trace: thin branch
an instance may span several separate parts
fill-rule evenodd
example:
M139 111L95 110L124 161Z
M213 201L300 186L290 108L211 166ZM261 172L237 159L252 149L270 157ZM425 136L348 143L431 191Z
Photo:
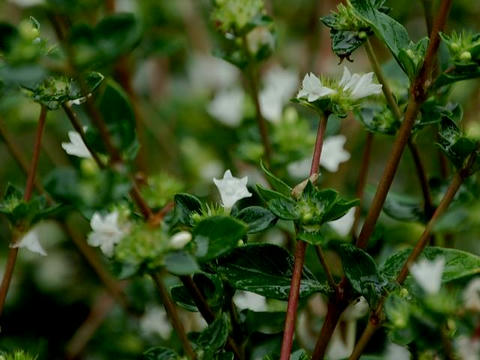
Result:
M428 244L432 230L437 220L448 208L466 177L470 174L470 170L475 163L476 155L471 155L466 166L455 174L450 184L439 205L436 209L430 220L427 224L424 231L407 259L398 274L396 280L399 285L402 285L408 276L410 267L418 258ZM349 359L350 360L356 360L360 357L372 336L381 325L380 319L384 303L387 295L383 295L377 307L370 317L368 324Z
M196 359L195 353L186 335L186 333L181 320L179 316L176 308L170 297L170 295L164 285L160 274L156 273L151 274L167 314L183 346L185 352L187 356L191 359Z
M402 121L402 114L385 77L379 63L374 50L369 39L366 40L365 47L367 54L378 81L382 84L382 90L389 106L395 117L398 121ZM408 143L408 147L411 153L414 164L416 169L416 173L420 183L424 202L425 215L428 219L433 211L433 206L431 198L430 189L428 183L428 178L417 147L409 137Z
M357 180L356 193L356 198L360 199L360 203L355 209L354 220L351 231L351 232L354 237L359 224L364 192L364 190L366 185L371 155L373 141L374 139L374 134L370 132L367 132L363 153L361 166L359 171L359 175Z
M254 102L256 113L256 117L261 138L265 154L265 161L267 165L270 165L272 152L270 140L268 134L268 129L266 121L262 113L259 97L259 89L257 76L253 62L254 61L249 50L248 41L247 37L245 34L242 39L244 47L244 50L250 61L246 70L245 74L249 83L250 90L252 98Z
M286 317L281 351L280 360L289 360L293 342L293 340L298 303L300 286L307 243L299 239L296 244L294 265L288 301ZM325 132L329 114L324 114L320 118L311 166L310 175L318 174L320 160Z
M41 147L41 141L46 121L47 109L43 106L42 106L37 126L32 161L28 174L24 195L24 199L27 203L32 197L36 174ZM0 287L0 317L3 311L7 295L13 274L14 269L18 252L18 248L10 247L7 260L5 271ZM14 229L14 235L11 244L12 246L17 239L20 234Z
M79 135L92 156L94 160L100 169L105 169L105 164L103 163L98 155L88 143L86 137L85 132L82 125L75 112L72 110L71 105L65 103L61 106L64 110L72 125Z
M317 245L316 247L315 245L315 250L318 258L325 272L326 277L329 284L332 289L335 290L337 289L337 285L333 277L330 269L327 262L326 261L325 256L321 247Z
M369 212L366 218L358 239L356 244L361 248L365 248L377 221L399 164L401 156L410 136L411 131L421 106L426 99L427 93L427 81L429 78L433 67L440 40L439 32L444 28L451 4L452 0L444 0L440 8L440 10L433 27L423 66L420 70L418 75L412 84L410 91L410 98L402 124L399 130L391 153L379 183Z
M209 325L215 320L215 315L208 304L202 293L191 277L191 276L186 275L184 276L180 276L181 281L191 296L197 308L202 316ZM239 347L233 338L229 334L227 341L227 347L234 352L236 359L245 359Z

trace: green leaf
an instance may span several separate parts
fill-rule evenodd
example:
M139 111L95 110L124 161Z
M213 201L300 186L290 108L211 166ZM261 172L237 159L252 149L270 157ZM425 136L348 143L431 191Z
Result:
M310 356L303 350L300 349L292 353L290 357L290 360L310 360Z
M222 348L223 348L226 343L228 337L229 331L229 322L228 318L226 314L222 314L203 331L199 335L194 341L197 347L201 349L207 353L213 353Z
M364 296L372 308L375 307L385 288L387 281L379 271L373 258L367 253L361 249L351 244L342 243L335 246L342 260L342 266L345 274L355 291Z
M263 201L267 203L269 201L275 199L283 199L290 200L290 197L288 197L279 192L273 190L267 189L262 186L257 184L256 186L258 194L259 194Z
M437 89L443 86L449 85L460 81L472 79L480 77L480 66L476 65L469 67L455 67L447 72L446 71L440 74L437 78L432 87L435 89Z
M376 1L372 0L350 0L358 16L363 20L369 24L377 37L382 40L389 49L401 67L406 71L406 70L399 56L401 50L409 47L410 41L408 34L405 27L389 16L376 8L377 6Z
M267 202L267 205L271 212L280 218L286 220L297 220L300 218L300 214L298 210L297 205L295 201L290 199L276 198L278 199L273 199Z
M119 13L105 17L93 28L88 25L82 24L77 25L72 28L70 37L68 41L74 47L76 65L82 67L97 66L110 63L119 56L132 50L139 42L142 34L141 25L132 13Z
M425 221L425 216L422 204L416 199L405 195L394 193L390 191L385 202L383 207L383 211L388 215L394 219L402 221L419 221L421 222Z
M440 256L445 258L445 266L442 278L442 282L449 282L480 273L480 257L476 255L463 251L455 249L435 247L426 247L421 256L429 260L433 260ZM395 253L386 260L380 271L386 278L395 279L411 252L411 249L405 249Z
M477 143L464 135L456 123L449 117L446 116L442 118L441 125L441 130L439 131L438 144L440 148L454 165L458 168L462 167L467 157L475 151L477 147Z
M192 274L199 270L198 264L193 256L188 253L184 251L174 251L166 254L164 258L164 263L167 270L173 274L178 275L187 275Z
M287 300L290 288L290 284L294 260L293 256L284 249L278 246L270 244L254 244L241 247L234 250L228 255L219 259L218 264L217 271L237 289L253 292L267 297L282 300ZM316 292L329 293L329 287L326 282L320 283L308 269L304 266L300 290L300 297L305 297Z
M242 322L245 326L247 334L252 334L258 332L266 334L272 334L281 333L284 328L285 316L285 312L260 312L249 310L242 310L241 314Z
M180 223L184 225L191 226L193 225L192 214L201 212L202 204L200 200L196 197L192 195L184 193L174 195L174 203L175 219Z
M200 221L193 230L193 241L196 246L196 255L200 261L209 261L230 251L237 246L239 241L246 235L247 227L244 223L237 220L231 217L223 216L214 216Z
M277 177L266 168L263 162L261 160L260 165L267 178L268 182L272 187L275 190L288 197L290 197L292 189L292 188L280 179Z
M193 275L193 280L206 300L211 309L215 311L223 306L224 300L224 289L223 284L219 276L203 272L199 272ZM173 300L180 306L191 312L195 312L199 311L188 290L183 285L180 285L172 287L171 292Z
M235 217L248 225L248 234L261 232L273 226L277 222L277 217L273 213L266 209L262 207L258 206L252 206L245 208L238 212Z
M384 104L368 103L355 109L355 117L360 120L365 127L370 131L374 133L386 135L395 135L400 125L400 121L396 119L392 112Z
M98 100L98 107L102 117L106 124L113 141L113 145L127 154L136 143L135 118L133 109L127 95L117 83L112 80L107 80L105 88ZM93 143L96 145L97 150L105 151L100 144L103 145L103 141L98 140ZM99 134L90 129L98 138Z
M179 355L174 351L168 348L157 346L159 347L154 347L149 349L143 353L142 358L144 360L177 360L179 359Z

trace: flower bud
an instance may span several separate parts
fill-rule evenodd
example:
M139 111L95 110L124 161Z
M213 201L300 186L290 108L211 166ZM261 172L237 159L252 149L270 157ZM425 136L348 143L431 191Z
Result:
M192 236L190 232L186 231L182 231L173 235L170 239L170 247L173 249L181 249L188 243L192 240Z
M469 51L465 51L460 54L460 59L463 61L470 61L472 57L471 53Z

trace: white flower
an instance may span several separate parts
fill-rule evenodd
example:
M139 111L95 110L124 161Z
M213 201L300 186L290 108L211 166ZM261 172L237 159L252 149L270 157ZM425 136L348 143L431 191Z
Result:
M344 216L336 220L327 223L340 235L343 236L347 236L350 232L354 222L355 214L355 208L351 208Z
M339 83L340 86L342 86L344 91L348 91L350 93L350 97L355 100L372 95L380 94L382 90L382 85L373 83L373 72L368 73L360 75L361 74L351 74L348 68L345 65L343 75Z
M273 67L265 76L264 87L259 96L259 101L263 116L268 120L272 122L278 122L281 118L283 107L293 95L297 87L298 80L297 73L293 71L283 69L279 67Z
M324 142L323 146L320 160L320 164L326 169L331 172L338 172L339 164L346 161L350 159L350 155L343 147L346 141L346 137L343 135L335 135L327 138Z
M214 99L207 105L207 112L225 125L233 127L239 125L243 117L244 92L241 89L235 88L234 89L221 91L215 95Z
M223 207L228 210L239 200L253 195L248 191L247 187L248 177L238 178L233 177L230 170L225 171L223 179L218 179L214 178L213 180L219 191L221 196L222 202Z
M287 165L287 171L291 177L298 179L303 179L308 176L311 166L311 158L307 157L306 158L295 161Z
M245 291L237 291L233 297L233 301L237 307L241 310L246 309L259 312L268 310L267 309L266 297L251 292Z
M92 158L92 155L83 141L79 133L75 131L69 131L68 134L70 142L63 142L61 145L67 154L75 156L82 158Z
M43 4L44 2L44 0L10 0L10 2L15 4L21 7L30 7Z
M47 255L46 251L44 250L39 241L40 235L38 226L33 226L27 233L23 235L23 237L10 246L13 248L25 248L35 253L45 256Z
M210 55L197 54L193 56L193 61L189 64L188 71L189 79L193 89L199 91L214 89L226 88L233 85L237 81L238 75L238 70L232 65L225 61Z
M480 340L477 338L473 338L463 335L457 338L455 342L459 357L462 360L478 360L480 357Z
M442 257L437 257L435 260L431 261L423 259L414 264L410 266L410 271L412 275L416 281L423 289L423 290L429 294L436 294L440 290L442 277L443 272L445 264L445 259Z
M180 231L172 236L170 239L170 247L173 249L182 249L186 244L190 242L192 238L192 234L190 232L186 231Z
M404 347L393 343L390 343L387 347L384 353L383 358L383 359L390 360L409 360L411 359L411 355L407 348Z
M151 306L146 309L146 311L140 320L140 327L142 331L145 335L160 335L164 340L168 339L172 330L170 323L168 319L166 311L162 307L156 306Z
M125 230L121 229L118 223L119 212L115 211L104 216L104 217L97 212L94 213L90 222L91 227L93 231L89 235L87 241L89 245L100 248L105 255L109 256L113 255L114 246L121 241L121 240L126 234Z
M471 280L466 287L463 293L463 299L466 309L477 312L480 312L480 277Z
M271 32L265 27L256 27L248 33L247 37L248 49L252 54L256 54L263 46L267 46L272 50L275 46L275 40Z
M302 89L298 92L297 98L307 98L308 101L311 102L315 101L322 97L336 93L336 91L327 87L323 86L319 78L312 73L308 73L304 78L302 84Z

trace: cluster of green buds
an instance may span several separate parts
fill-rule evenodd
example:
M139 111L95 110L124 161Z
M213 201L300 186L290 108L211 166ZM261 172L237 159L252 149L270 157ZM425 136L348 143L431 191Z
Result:
M7 353L1 353L0 356L0 360L33 360L37 359L37 356L33 356L27 353L22 350L15 350L15 351Z
M251 29L257 18L264 14L264 7L263 0L215 0L215 6L212 17L217 27L226 33L241 34L247 32Z
M218 51L218 55L228 61L240 68L244 68L254 61L260 61L266 59L273 51L275 44L275 40L273 32L273 22L271 18L266 15L263 0L216 0L214 3L214 9L212 15L213 22L218 30L223 34L225 43L222 47L222 50Z
M40 38L40 25L38 21L31 16L30 19L21 21L18 27L3 24L0 29L3 34L3 41L0 47L0 54L3 53L8 63L13 64L20 64L33 61L46 53L46 42Z
M332 49L337 56L348 59L351 53L363 44L367 39L373 33L368 24L362 19L356 15L353 7L348 0L346 4L338 4L337 11L321 18L321 20L325 25L331 29L330 34L332 42Z
M480 53L480 33L474 34L465 31L458 33L455 31L448 35L446 34L441 34L442 39L446 44L453 62L458 65L466 65L478 62Z

